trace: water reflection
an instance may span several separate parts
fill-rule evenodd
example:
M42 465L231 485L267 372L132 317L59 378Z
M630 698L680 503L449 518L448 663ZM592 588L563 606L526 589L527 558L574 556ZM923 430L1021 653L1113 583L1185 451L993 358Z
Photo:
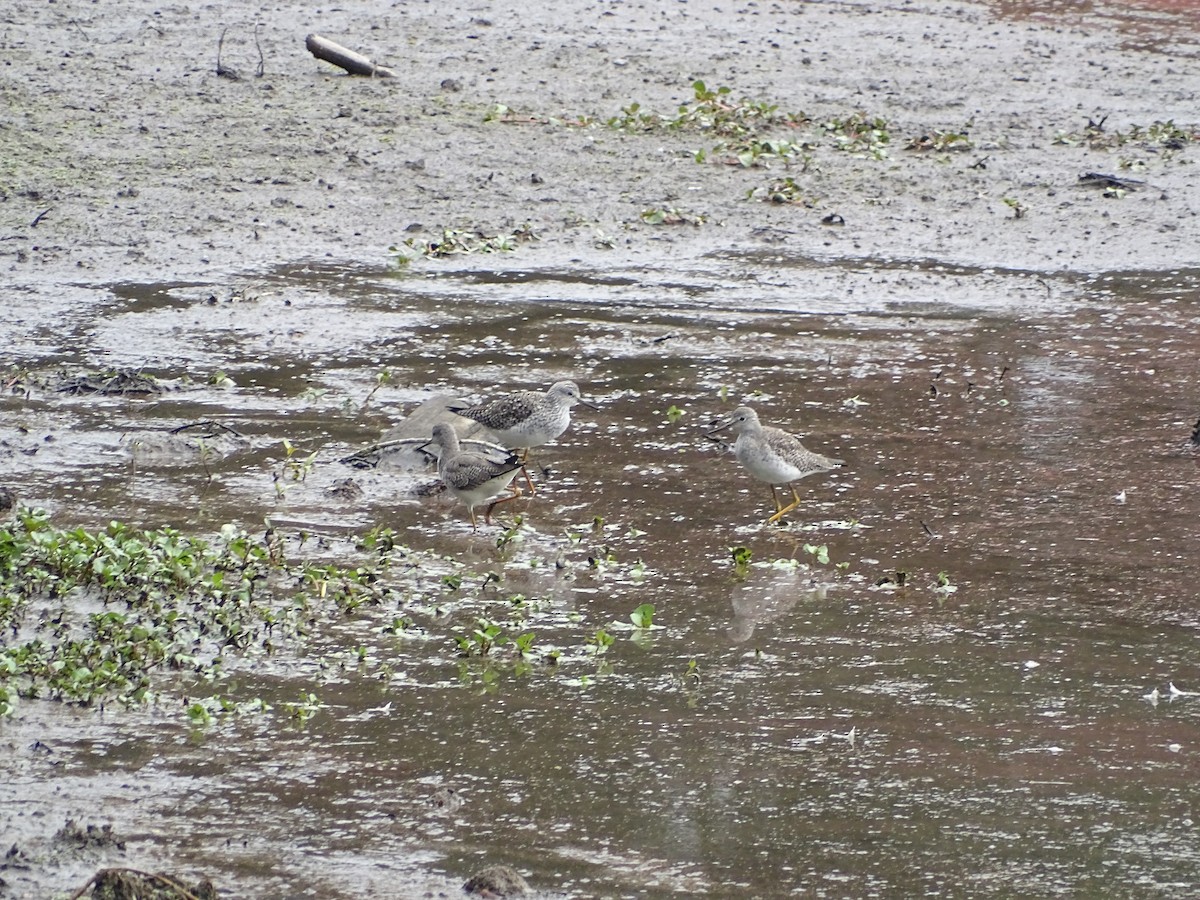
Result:
M825 600L830 585L821 583L808 570L797 567L792 569L754 569L746 579L737 583L731 595L732 617L729 628L729 637L735 643L743 643L754 637L755 629L786 617L798 603L819 602Z

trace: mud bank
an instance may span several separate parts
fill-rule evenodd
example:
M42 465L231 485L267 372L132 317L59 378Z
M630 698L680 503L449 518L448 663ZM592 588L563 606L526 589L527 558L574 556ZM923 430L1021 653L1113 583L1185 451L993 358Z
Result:
M1200 258L1192 149L1146 130L1169 121L1192 134L1196 105L1194 19L1149 12L1025 18L1039 9L1001 4L837 3L573 3L493 11L467 5L351 3L322 11L287 3L229 20L214 6L18 4L3 25L3 122L0 130L1 266L10 285L208 278L258 271L295 259L335 259L380 265L405 237L437 238L445 227L501 235L526 224L538 238L501 264L560 267L575 259L600 268L694 259L715 251L778 248L817 258L914 258L980 266L1089 272L1196 265ZM791 158L730 165L710 133L686 130L631 133L603 125L632 104L668 116L691 99L694 81L804 116L809 124L790 131L808 147ZM302 40L309 31L327 34L399 70L395 80L351 79L306 54ZM855 118L885 121L886 144L849 145L823 126ZM649 226L642 213L672 209L704 221L698 226ZM1126 192L1078 180L1092 171L1141 181ZM773 181L793 178L796 203L761 202ZM222 64L240 73L240 80L216 77L217 42L223 33ZM499 103L509 110L508 122L484 120Z

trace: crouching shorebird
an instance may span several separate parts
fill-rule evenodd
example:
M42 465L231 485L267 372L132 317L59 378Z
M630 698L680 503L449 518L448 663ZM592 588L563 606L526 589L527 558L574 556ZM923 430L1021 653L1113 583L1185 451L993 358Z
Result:
M752 476L770 486L777 511L766 521L773 524L798 507L801 501L796 492L794 482L807 476L831 471L841 466L843 461L809 451L795 436L777 428L762 425L753 409L743 405L705 434L712 439L718 432L730 427L737 438L733 448L736 456ZM790 487L794 502L784 507L776 492L776 487Z
M570 425L570 411L577 403L596 410L594 405L582 399L579 388L574 381L555 382L545 393L533 391L513 392L476 406L450 406L451 411L480 423L493 433L499 442L510 449L523 451L519 458L523 464L528 462L529 450L554 440L563 434ZM526 470L524 476L532 494L535 490Z
M515 499L521 495L520 490L511 484L518 471L522 470L523 464L514 454L499 462L483 454L461 449L457 435L452 426L442 423L433 427L431 437L425 446L438 446L438 474L448 491L466 506L474 532L478 530L475 508L486 503L485 524L490 524L490 515L495 506Z

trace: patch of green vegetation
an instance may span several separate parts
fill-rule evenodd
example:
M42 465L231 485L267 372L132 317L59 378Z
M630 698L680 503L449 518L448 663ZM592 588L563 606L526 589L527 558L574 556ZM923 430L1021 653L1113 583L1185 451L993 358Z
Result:
M183 691L221 681L230 660L274 655L283 643L303 641L324 611L343 614L367 603L379 604L390 595L378 576L388 559L353 568L286 562L279 535L270 527L257 539L234 525L225 525L213 541L190 537L168 527L146 532L115 521L101 531L56 528L45 511L20 508L0 530L0 628L7 637L0 655L0 716L12 714L19 699L43 698L87 705L112 701L127 705L156 702L167 685ZM187 717L201 724L225 712L268 711L270 706L257 698L242 700L214 696L184 705ZM306 705L286 710L302 723L312 714Z
M1010 197L1003 197L1001 201L1013 211L1013 217L1018 219L1023 218L1028 209L1026 205L1018 199Z
M407 266L417 255L431 260L453 256L486 253L510 252L515 250L518 244L536 240L537 236L527 222L507 234L488 235L480 230L463 230L448 228L443 229L439 239L429 240L413 237L404 239L402 245L392 245L387 249L397 267Z
M827 565L830 561L827 545L814 546L806 543L803 548L805 552L811 556L816 562L822 565Z
M748 192L745 199L752 199L758 196L763 201L781 205L786 204L801 205L810 208L815 207L817 202L814 197L806 195L803 189L791 176L773 180L766 188L755 188Z
M630 615L630 620L634 627L640 629L649 629L653 627L653 617L655 608L652 604L646 603L637 607Z
M1085 128L1079 131L1059 130L1051 143L1057 145L1076 146L1085 145L1092 149L1110 150L1133 145L1160 153L1162 159L1170 159L1175 152L1183 150L1190 145L1200 141L1200 125L1179 126L1172 120L1163 121L1157 120L1146 126L1133 124L1127 131L1106 131L1103 118L1098 122L1090 120Z
M735 575L743 576L747 573L752 559L753 553L750 548L741 546L730 548L731 558L733 565Z
M672 207L666 209L652 208L641 211L640 218L644 223L652 225L677 225L686 224L696 226L703 224L707 218L703 215L685 212Z
M909 150L927 152L963 151L971 149L973 145L969 136L970 122L959 131L947 131L935 129L925 134L911 139L906 143L905 148Z
M882 160L887 158L887 147L891 140L887 121L880 117L871 117L860 111L843 118L835 118L824 121L821 125L825 132L833 138L835 149L857 156Z
M318 451L313 451L307 455L301 455L297 448L286 437L282 442L284 450L284 457L278 468L273 471L273 481L277 498L282 499L287 489L287 482L300 483L304 482L313 468Z
M802 113L782 112L777 105L745 98L733 99L732 89L725 87L711 89L702 81L698 80L692 83L693 101L679 106L674 117L644 111L640 104L635 102L624 108L621 115L607 120L608 127L624 131L640 132L661 130L676 131L695 131L730 138L744 138L758 133L765 128L780 126L796 126L806 123L809 119Z
M292 611L269 602L262 590L275 563L269 546L228 525L215 543L189 538L171 529L141 532L115 521L100 532L55 529L45 512L22 509L0 532L0 626L11 638L0 654L0 687L10 702L15 697L41 697L86 703L108 698L135 704L153 699L158 673L176 671L205 672L221 666L222 653L263 647L276 633L297 627Z
M643 603L629 616L632 624L614 623L598 630L581 615L568 616L569 628L578 629L562 648L536 643L535 618L551 607L547 599L499 593L506 567L541 567L595 583L635 582L646 574L642 562L620 563L610 541L634 541L645 532L596 519L545 558L519 554L524 546L514 540L495 551L496 569L476 574L457 560L399 545L395 531L380 526L357 539L351 562L285 558L310 546L318 553L330 550L328 540L301 532L284 538L270 525L259 537L227 524L211 540L188 536L167 527L147 532L116 521L99 530L57 528L44 511L19 508L0 529L0 632L6 636L0 654L0 717L13 714L22 701L42 699L102 706L155 704L176 709L199 727L229 715L274 713L291 724L303 726L324 707L306 685L297 700L256 698L232 674L250 668L279 674L316 669L321 678L336 672L388 682L398 670L396 654L424 640L458 650L465 681L496 691L505 674L524 675L565 662L595 666L585 680L609 674L615 663L599 663L613 641L609 632L625 629L637 637L656 629L653 606ZM349 648L327 648L328 624L361 620ZM577 560L588 559L577 576L565 552L573 546ZM432 663L446 654L434 648Z

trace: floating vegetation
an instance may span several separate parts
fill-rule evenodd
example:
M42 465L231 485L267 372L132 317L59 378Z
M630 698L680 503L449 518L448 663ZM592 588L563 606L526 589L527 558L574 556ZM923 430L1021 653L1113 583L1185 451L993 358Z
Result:
M516 557L517 543L511 540L495 553L500 570L477 574L455 560L400 545L391 529L376 528L355 542L359 559L348 564L286 558L285 548L304 549L308 535L285 539L270 525L257 537L230 523L210 540L187 536L173 529L140 530L116 521L99 530L57 528L45 511L20 508L0 530L0 631L6 638L0 653L0 717L12 715L22 700L43 699L92 705L175 704L194 723L204 725L226 715L277 713L301 727L324 708L319 695L307 689L297 701L226 695L222 688L231 672L251 665L263 675L298 668L348 672L388 680L399 648L413 640L438 641L467 660L486 660L492 686L503 667L525 675L535 664L553 668L565 657L582 662L604 654L612 642L578 616L559 628L578 629L575 648L538 645L529 619L549 609L548 601L497 592L506 567L541 568L573 578L567 550L587 559L586 577L596 584L614 579L634 583L645 574L642 562L620 563L610 541L635 539L640 531L594 521L588 543L582 534L559 539L550 550L558 558ZM355 651L324 658L319 640L330 624L364 618L354 633ZM652 629L653 606L641 604L623 628Z

